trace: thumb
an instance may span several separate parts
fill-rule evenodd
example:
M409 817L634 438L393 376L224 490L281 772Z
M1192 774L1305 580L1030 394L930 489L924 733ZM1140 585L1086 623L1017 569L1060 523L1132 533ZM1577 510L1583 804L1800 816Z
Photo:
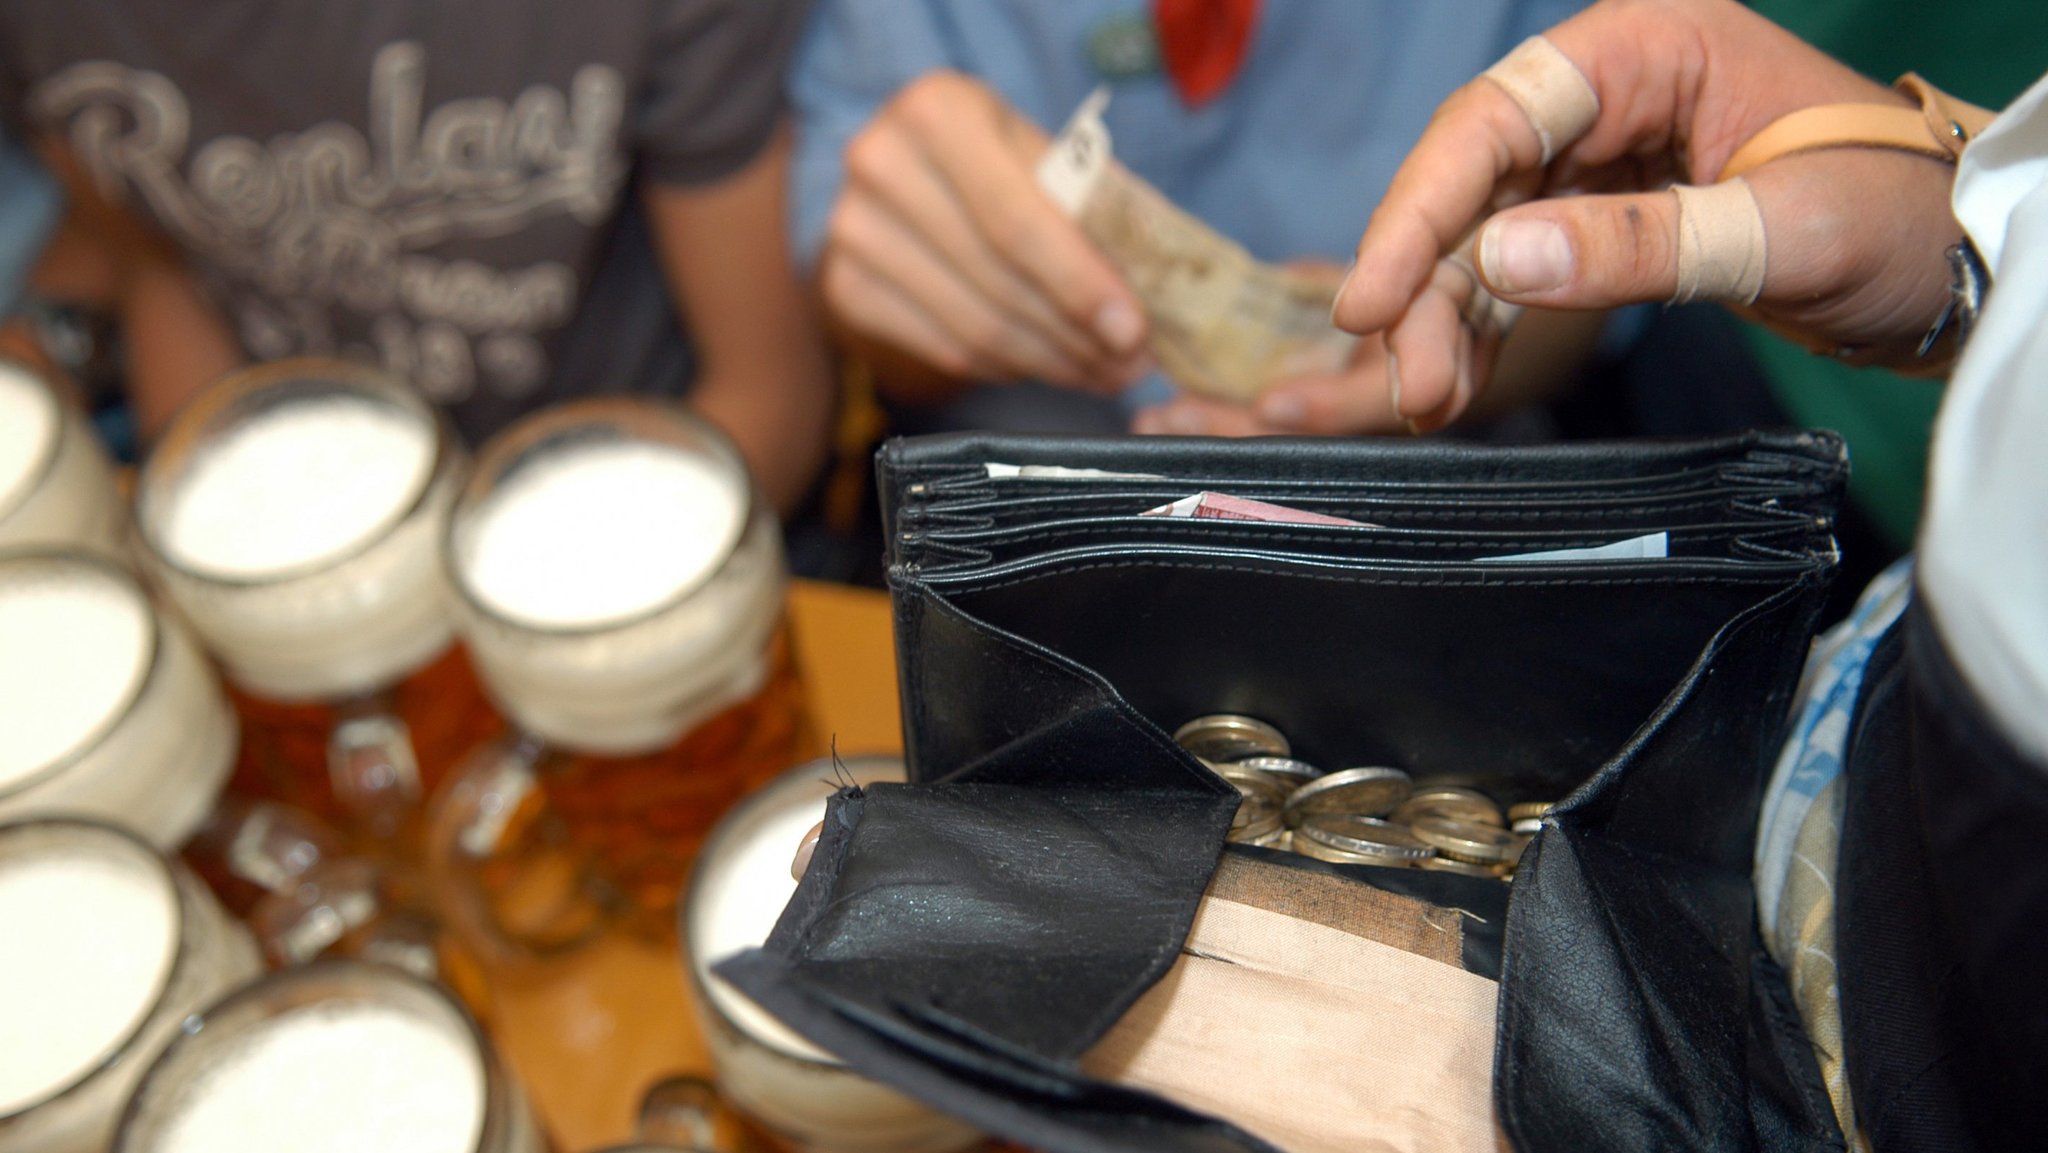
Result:
M1594 309L1673 299L1678 283L1679 202L1676 195L1668 190L1657 193L1568 197L1538 201L1496 214L1481 228L1474 244L1475 264L1487 288L1498 297L1519 304L1572 309Z

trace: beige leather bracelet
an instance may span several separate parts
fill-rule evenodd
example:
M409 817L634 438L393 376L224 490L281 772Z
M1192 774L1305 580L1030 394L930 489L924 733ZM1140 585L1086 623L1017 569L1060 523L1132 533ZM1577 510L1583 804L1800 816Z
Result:
M1723 181L1742 175L1771 160L1798 152L1837 147L1872 147L1904 151L1950 163L1956 162L1965 147L1996 114L1945 94L1912 72L1899 78L1894 88L1920 102L1919 109L1873 103L1847 103L1817 106L1793 112L1772 122L1744 143L1725 164L1717 179Z

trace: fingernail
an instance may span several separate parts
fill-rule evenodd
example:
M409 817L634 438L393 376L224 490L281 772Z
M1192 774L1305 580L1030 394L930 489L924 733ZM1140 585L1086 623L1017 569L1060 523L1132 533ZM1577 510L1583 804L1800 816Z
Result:
M816 849L821 839L824 823L820 821L809 829L800 843L792 862L791 873L793 879L801 881L806 873L814 857Z
M1508 293L1542 292L1562 286L1572 276L1573 256L1566 234L1558 225L1547 221L1506 219L1490 222L1482 231L1479 254L1481 266L1489 285L1498 291Z
M1348 264L1333 301L1331 309L1332 324L1339 327L1336 317L1340 310L1345 297L1350 287L1357 268L1357 263L1355 259Z
M1143 336L1143 321L1135 310L1122 300L1113 300L1101 306L1095 315L1095 328L1102 340L1112 349L1120 353L1127 353L1135 350Z
M1391 412L1397 420L1406 419L1401 412L1401 384L1398 357L1390 351L1386 359L1386 366Z
M1305 423L1307 414L1305 404L1297 397L1286 394L1267 394L1257 401L1257 411L1262 420L1277 427L1298 428Z

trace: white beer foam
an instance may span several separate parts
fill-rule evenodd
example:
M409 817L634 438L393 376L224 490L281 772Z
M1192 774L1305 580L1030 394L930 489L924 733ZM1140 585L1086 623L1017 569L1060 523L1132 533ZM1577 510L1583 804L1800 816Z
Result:
M0 578L0 791L82 748L101 735L136 694L147 673L150 630L149 607L111 575L81 566L37 569Z
M254 1028L181 1094L178 1114L167 1123L154 1153L269 1153L286 1148L303 1153L470 1153L484 1124L485 1070L469 1036L453 1027L398 1008L358 1001L336 1001L295 1009Z
M162 545L179 564L210 575L247 578L280 574L344 556L370 540L407 509L425 484L434 459L436 429L415 415L374 401L343 396L321 396L280 403L229 431L197 455L168 501Z
M599 442L555 450L512 473L479 513L463 557L466 580L479 600L508 619L546 627L590 627L628 620L659 606L706 578L731 550L743 526L748 496L738 479L712 461L664 445L641 442Z
M176 895L167 877L141 860L68 855L0 861L0 925L5 925L5 945L0 947L0 1019L10 1040L0 1046L0 1116L12 1113L78 1081L133 1033L150 1011L167 980L177 942Z

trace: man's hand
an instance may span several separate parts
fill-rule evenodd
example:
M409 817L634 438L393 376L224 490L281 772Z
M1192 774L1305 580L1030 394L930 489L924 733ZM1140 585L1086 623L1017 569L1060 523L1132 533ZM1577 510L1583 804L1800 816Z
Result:
M1449 320L1452 390L1433 409L1421 410L1403 403L1403 365L1390 356L1384 333L1362 336L1342 372L1304 374L1273 383L1248 406L1186 394L1135 415L1132 431L1147 434L1236 436L1269 435L1347 435L1433 432L1468 414L1484 418L1549 397L1576 380L1579 369L1593 353L1606 318L1604 313L1530 309L1505 339L1482 339L1456 318ZM1298 261L1294 267L1343 275L1334 265ZM1449 270L1464 278L1468 289L1472 278L1460 270ZM1479 383L1490 380L1482 394Z
M1678 284L1679 202L1667 183L1711 184L1738 147L1781 115L1815 105L1858 101L1910 107L1908 99L1866 80L1731 0L1608 0L1545 34L1589 83L1600 105L1592 126L1544 163L1544 142L1519 104L1499 85L1483 77L1459 89L1441 107L1375 211L1335 311L1336 322L1354 333L1383 332L1402 369L1401 414L1431 413L1458 391L1451 316L1458 304L1445 298L1449 257L1467 258L1493 294L1514 303L1557 308L1593 308L1672 299ZM1767 256L1756 316L1811 341L1852 347L1901 348L1928 328L1946 301L1945 249L1961 235L1946 203L1953 169L1929 158L1869 149L1833 149L1770 160L1746 177L1765 225Z
M1234 436L1302 434L1334 435L1406 433L1412 426L1396 416L1385 398L1398 384L1389 374L1397 367L1389 363L1384 340L1376 334L1360 340L1343 372L1306 374L1275 383L1249 405L1184 393L1165 403L1135 414L1132 431L1143 434ZM1412 422L1415 431L1430 431L1457 415L1447 403L1442 411Z
M1115 391L1146 371L1146 321L1140 304L1110 263L1040 190L1033 168L1050 143L1044 133L978 82L953 72L935 72L904 87L847 146L845 186L831 214L820 270L824 299L839 324L903 351L949 375L986 380L1036 379L1099 392Z

